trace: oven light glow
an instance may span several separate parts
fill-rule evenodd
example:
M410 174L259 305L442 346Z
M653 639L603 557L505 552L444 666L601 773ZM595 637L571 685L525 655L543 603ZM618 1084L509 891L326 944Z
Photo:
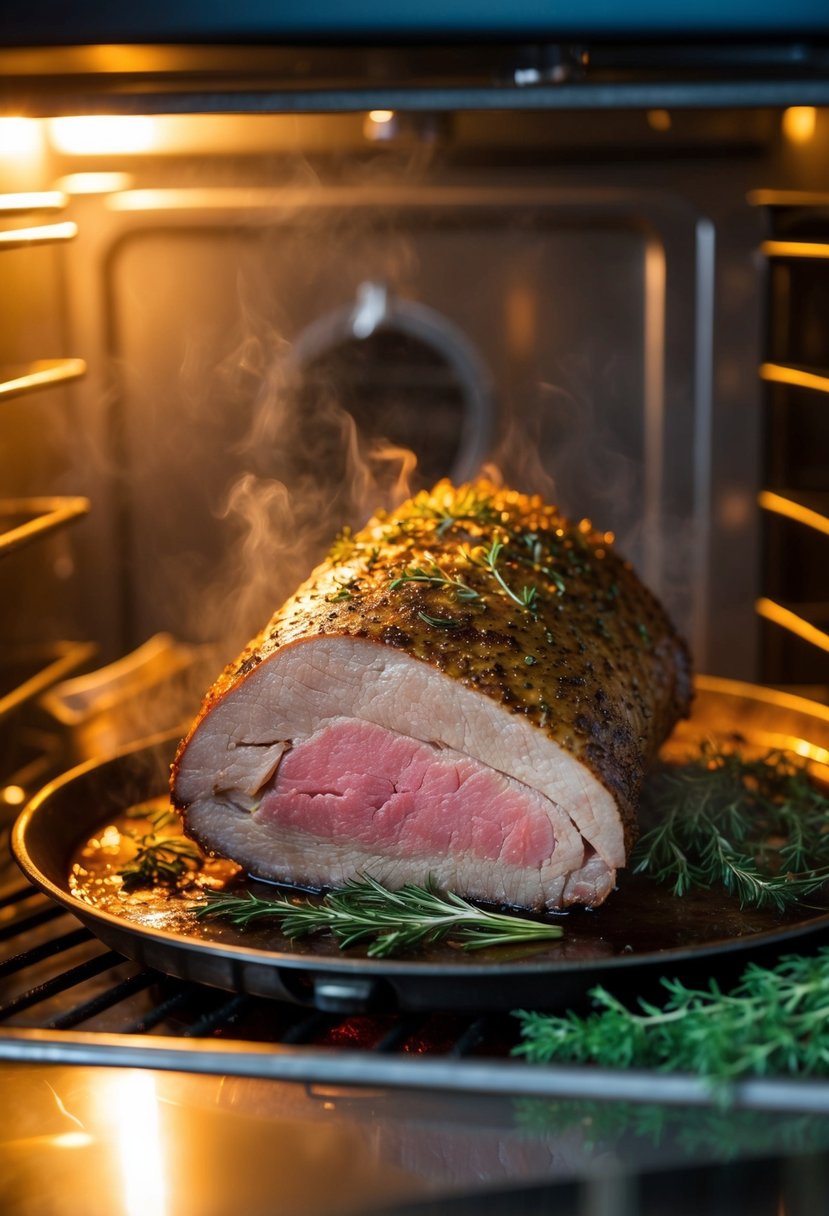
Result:
M69 195L101 195L115 193L129 189L132 185L134 179L130 174L118 172L89 172L70 174L60 178L56 185L58 189Z
M150 1072L127 1071L113 1074L108 1111L117 1139L123 1189L123 1209L126 1216L164 1216L167 1208L155 1077Z
M157 146L157 130L155 121L150 116L134 116L91 115L83 116L60 117L49 120L48 129L51 142L56 151L69 155L132 154L150 152Z
M40 129L38 120L22 117L0 117L0 157L10 157L22 155L30 155L38 149L40 137Z
M75 1131L60 1134L50 1138L49 1142L52 1147L64 1149L79 1149L88 1147L94 1143L93 1137L87 1133L82 1131Z
M26 797L25 790L19 785L12 784L4 787L0 793L3 802L10 806L18 806L22 805Z
M801 144L808 143L815 134L817 114L815 107L807 106L788 107L784 112L782 118L782 129L785 137L792 143Z
M368 116L371 121L376 124L386 124L392 121L395 115L393 110L387 110L379 109L370 111Z

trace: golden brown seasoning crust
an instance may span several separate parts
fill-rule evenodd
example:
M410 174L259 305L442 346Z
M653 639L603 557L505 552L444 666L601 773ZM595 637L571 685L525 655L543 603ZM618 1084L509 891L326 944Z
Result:
M595 531L587 520L576 525L539 499L481 481L456 488L446 481L408 501L391 514L375 516L360 532L340 534L326 559L214 684L188 737L213 705L258 665L287 643L316 636L343 635L370 640L405 651L528 719L589 768L612 793L620 805L628 848L634 836L635 805L644 771L676 720L688 713L691 694L691 657L656 599L612 548L612 536Z

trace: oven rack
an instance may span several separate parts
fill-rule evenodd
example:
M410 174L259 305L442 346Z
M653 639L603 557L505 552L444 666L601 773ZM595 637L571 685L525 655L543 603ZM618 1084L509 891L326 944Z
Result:
M759 366L759 377L764 384L768 439L765 457L765 484L758 497L764 528L764 576L756 611L763 624L763 681L820 682L829 671L829 582L819 573L826 568L826 546L829 541L829 479L814 457L826 450L829 383L829 347L813 324L822 313L829 288L829 193L782 190L754 190L749 196L749 203L766 211L770 236L760 246L768 266L767 358Z
M12 686L6 690L0 683L0 720L20 708L27 702L39 696L79 667L91 660L98 651L94 643L59 641L54 643L15 648L13 663L0 665L0 669L13 674L11 678Z
M0 659L0 718L6 718L91 659L97 649L93 645L77 642L56 642L39 646L17 647L11 660ZM0 558L4 558L83 518L90 510L90 500L79 495L0 498ZM77 227L71 220L43 223L40 219L20 225L16 217L49 216L66 208L67 196L57 191L0 194L0 220L12 219L12 226L0 227L0 252L64 243L77 236ZM38 391L66 385L86 375L86 364L81 358L59 357L33 360L21 365L4 367L0 376L0 404Z
M0 557L82 517L90 508L89 501L81 496L64 496L0 500ZM35 360L21 368L9 369L0 381L0 402L40 389L68 383L84 375L87 368L83 360L73 358ZM77 236L77 225L70 221L0 229L0 252L70 241ZM25 194L0 195L0 217L14 216L31 212L56 211L66 206L66 197L58 192L36 192Z
M0 907L0 1061L139 1068L320 1084L544 1098L628 1102L718 1108L722 1100L703 1080L686 1075L575 1066L532 1066L509 1054L518 1042L517 1025L510 1017L433 1013L346 1016L174 979L131 962L104 946L72 915L31 886L12 877L14 866L9 860ZM772 1079L748 1080L735 1085L731 1096L735 1109L829 1114L829 1081Z

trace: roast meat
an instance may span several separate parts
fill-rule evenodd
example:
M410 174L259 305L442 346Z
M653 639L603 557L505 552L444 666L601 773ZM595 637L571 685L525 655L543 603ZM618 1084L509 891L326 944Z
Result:
M601 904L611 890L634 840L636 804L644 772L678 717L688 713L691 685L689 655L661 606L612 547L612 537L571 521L539 499L481 482L458 488L444 482L354 534L342 533L327 558L212 687L173 764L172 794L188 832L208 849L236 860L254 875L312 888L334 887L364 873L391 887L431 878L439 887L477 899L532 909Z

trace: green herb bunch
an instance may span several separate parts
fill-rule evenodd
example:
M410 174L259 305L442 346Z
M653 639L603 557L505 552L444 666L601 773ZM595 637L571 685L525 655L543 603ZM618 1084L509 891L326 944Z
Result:
M652 776L646 784L639 813L644 831L632 855L632 869L669 885L679 897L693 887L710 888L719 883L738 897L741 906L772 907L781 911L818 891L829 877L829 797L811 779L805 762L792 754L774 750L760 759L746 759L737 751L725 751L708 742L703 744L699 757L681 766L669 766Z
M180 824L178 814L166 807L146 813L146 808L136 807L132 817L148 818L152 829L146 833L129 831L125 833L135 841L137 848L134 857L117 871L126 887L159 883L175 885L184 875L199 868L203 860L201 852L193 841L178 833L172 835L165 829Z
M823 947L813 956L787 955L770 969L749 963L735 989L724 993L712 979L707 988L691 989L678 980L662 980L668 998L662 1007L640 1000L632 1010L600 986L590 992L596 1010L584 1017L571 1013L561 1016L519 1011L522 1041L513 1051L535 1063L563 1062L596 1064L616 1068L643 1068L699 1074L721 1084L746 1076L787 1075L815 1075L829 1073L829 947Z

